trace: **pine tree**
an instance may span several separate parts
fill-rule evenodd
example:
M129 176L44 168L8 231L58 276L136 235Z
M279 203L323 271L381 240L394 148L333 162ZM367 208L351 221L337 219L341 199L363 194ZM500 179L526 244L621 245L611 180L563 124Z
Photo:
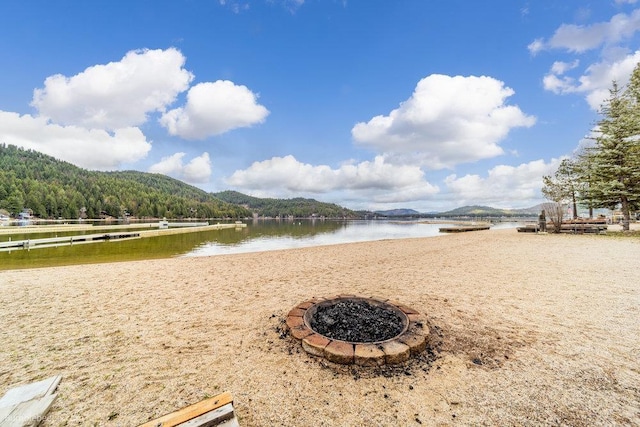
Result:
M623 230L629 231L630 212L638 207L640 200L640 63L635 68L629 85L626 90L622 91L614 80L609 99L605 101L600 112L602 118L598 123L595 145L587 150L587 158L591 175L591 179L588 193L594 207L601 207L613 209L619 206L623 216Z
M573 219L577 218L577 202L580 185L580 176L578 173L577 164L573 161L569 159L563 159L554 175L555 176L544 176L543 181L544 185L542 189L542 194L548 199L557 203L570 203L572 206Z

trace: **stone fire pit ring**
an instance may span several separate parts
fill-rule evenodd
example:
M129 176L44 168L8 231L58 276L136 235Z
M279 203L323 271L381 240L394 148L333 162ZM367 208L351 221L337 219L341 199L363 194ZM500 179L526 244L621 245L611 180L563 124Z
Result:
M353 295L339 295L331 298L312 298L297 305L289 312L286 318L286 327L291 336L300 341L304 350L311 355L324 358L332 362L345 365L354 364L361 366L381 366L387 364L397 364L402 363L426 350L429 332L425 319L419 312L403 304L385 299L373 297L364 297ZM385 337L379 341L374 336L365 341L350 341L342 337L338 338L318 332L317 322L313 322L318 311L327 309L340 302L346 302L356 304L364 304L375 310L382 310L383 314L391 317L396 316L399 323L397 327L397 333L390 337Z

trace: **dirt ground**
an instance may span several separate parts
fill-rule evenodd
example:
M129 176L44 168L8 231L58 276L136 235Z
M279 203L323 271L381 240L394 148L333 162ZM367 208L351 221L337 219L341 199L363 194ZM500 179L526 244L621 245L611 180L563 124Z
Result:
M585 235L541 235L517 232L513 229L470 232L431 238L381 241L258 253L9 271L0 271L0 395L11 387L60 374L59 396L42 426L106 425L133 426L224 391L231 392L241 426L336 426L565 425L569 426L640 425L640 239ZM344 367L307 355L293 338L282 334L282 322L291 307L314 296L330 297L341 293L390 298L418 310L428 318L431 339L428 351L404 365L377 369Z

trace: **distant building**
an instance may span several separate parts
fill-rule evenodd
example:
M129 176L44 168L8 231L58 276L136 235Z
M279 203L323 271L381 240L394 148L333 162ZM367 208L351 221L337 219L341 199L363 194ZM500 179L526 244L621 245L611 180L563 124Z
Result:
M31 219L33 215L33 211L31 209L27 208L25 208L19 213L18 214L18 219L21 220L29 220Z
M23 226L30 225L33 213L32 209L25 208L17 215L18 221L18 225Z

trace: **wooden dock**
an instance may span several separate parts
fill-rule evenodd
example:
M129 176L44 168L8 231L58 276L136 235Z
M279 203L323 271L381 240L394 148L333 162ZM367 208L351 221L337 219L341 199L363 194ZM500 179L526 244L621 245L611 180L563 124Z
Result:
M190 223L180 223L174 228L159 228L157 223L153 224L156 228L152 230L128 231L123 230L106 233L90 234L34 239L11 240L0 242L0 252L7 251L27 249L29 250L34 249L81 244L104 242L130 239L154 237L167 235L208 231L224 229L235 229L247 227L245 223L237 222L233 224L229 223L209 225L208 223L198 223L197 227ZM44 227L38 227L38 232L57 232ZM84 230L105 229L105 226L94 228L90 226ZM110 230L123 228L119 226L110 226ZM23 232L23 230L13 226L15 232ZM77 231L81 231L74 227L71 231ZM128 226L124 228L140 228ZM173 223L169 223L169 227L173 226ZM70 231L66 229L63 231Z
M30 249L52 247L77 244L92 243L99 241L104 241L128 239L140 237L140 232L117 232L113 233L68 236L48 238L20 240L0 242L0 251L9 251L19 249Z
M141 229L156 229L160 228L160 222L152 222L148 223L136 223L128 224L106 225L78 224L35 225L21 226L4 226L0 227L0 235L13 234L51 233L81 231L101 231ZM169 228L184 227L195 227L208 226L208 222L168 222ZM235 224L224 223L226 224L216 224L216 226L223 225L230 226ZM245 223L239 227L246 226Z
M467 226L462 226L442 227L438 230L443 233L450 233L467 232L485 230L489 230L491 225L465 225Z

